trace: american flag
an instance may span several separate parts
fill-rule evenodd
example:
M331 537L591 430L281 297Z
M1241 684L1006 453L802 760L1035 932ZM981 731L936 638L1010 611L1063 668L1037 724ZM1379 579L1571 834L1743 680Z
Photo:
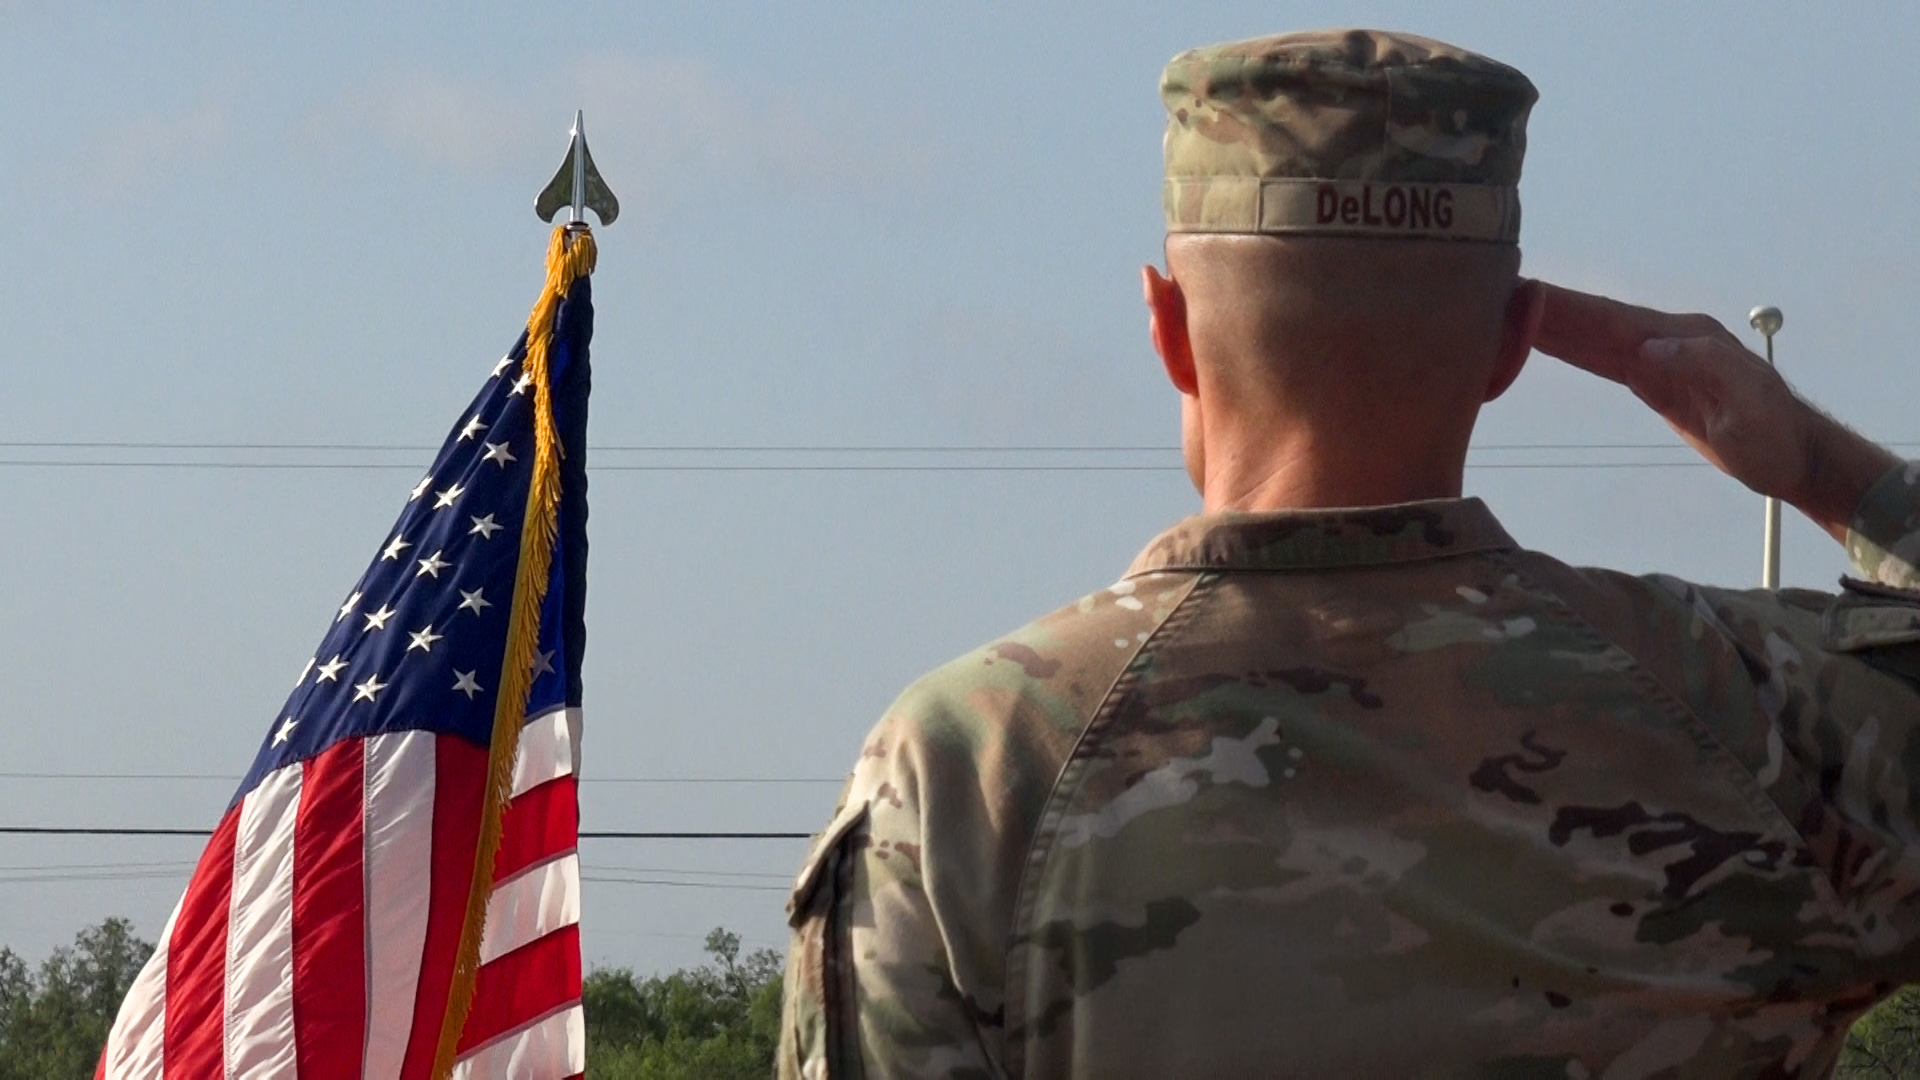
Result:
M516 347L498 362L343 604L279 714L113 1025L96 1076L118 1080L219 1077L390 1078L465 1077L565 1078L584 1073L577 796L585 554L585 444L592 237L581 228L555 230L546 289Z

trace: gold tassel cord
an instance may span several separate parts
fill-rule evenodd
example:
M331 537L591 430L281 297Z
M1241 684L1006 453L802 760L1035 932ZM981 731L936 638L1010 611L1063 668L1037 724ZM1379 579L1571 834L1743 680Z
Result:
M520 537L520 553L489 750L489 765L473 877L433 1071L434 1080L446 1080L454 1066L458 1042L471 1007L503 813L510 798L520 730L524 722L544 600L558 528L560 489L559 459L562 454L553 411L549 356L556 314L575 281L593 272L597 254L592 234L582 225L556 227L549 245L545 286L529 317L523 371L532 381L535 443L527 505Z

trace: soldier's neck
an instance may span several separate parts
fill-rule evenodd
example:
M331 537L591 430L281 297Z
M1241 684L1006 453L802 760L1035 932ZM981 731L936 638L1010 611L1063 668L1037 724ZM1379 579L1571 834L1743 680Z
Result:
M1339 431L1292 430L1207 439L1201 489L1205 511L1273 511L1387 505L1435 499L1457 498L1462 494L1466 437L1407 438L1404 432L1384 432L1372 425L1354 425Z

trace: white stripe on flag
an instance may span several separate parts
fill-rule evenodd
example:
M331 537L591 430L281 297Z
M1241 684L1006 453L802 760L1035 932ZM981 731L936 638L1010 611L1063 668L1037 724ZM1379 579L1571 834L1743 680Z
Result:
M544 783L576 772L578 763L579 708L553 709L527 722L521 731L514 775L513 796L518 796Z
M583 1073L586 1067L584 1019L582 1006L576 1002L517 1031L509 1033L471 1052L457 1064L451 1075L452 1080L557 1080Z
M225 1004L225 1073L227 1077L292 1076L296 1067L292 990L293 949L292 930L293 853L303 768L296 763L269 774L242 802L235 843L233 888L230 901Z
M159 937L157 947L131 985L110 1032L105 1053L105 1076L110 1080L158 1080L162 1075L165 1025L165 1008L168 947L183 897L169 917Z
M480 950L480 963L485 964L553 932L578 922L580 917L579 863L576 851L528 868L512 878L496 884L488 903L486 923Z
M367 974L367 1017L363 1077L398 1077L408 1047L428 922L436 764L435 736L424 730L374 736L366 741L364 818Z

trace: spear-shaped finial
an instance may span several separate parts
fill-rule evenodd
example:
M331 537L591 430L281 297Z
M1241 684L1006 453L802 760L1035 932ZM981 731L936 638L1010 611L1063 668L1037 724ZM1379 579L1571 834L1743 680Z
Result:
M599 173L589 152L584 131L583 112L576 111L567 158L553 178L536 199L535 211L542 220L550 222L562 207L570 207L570 222L583 222L586 208L594 210L603 226L613 223L619 212L619 202Z

